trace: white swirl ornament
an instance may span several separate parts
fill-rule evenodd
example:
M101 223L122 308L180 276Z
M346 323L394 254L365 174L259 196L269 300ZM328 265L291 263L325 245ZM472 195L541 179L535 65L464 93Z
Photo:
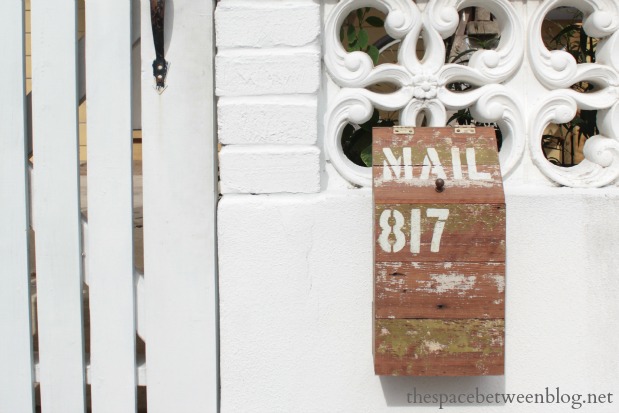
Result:
M399 110L412 100L412 91L410 87L401 89L394 93L386 95L371 92L365 89L345 88L340 90L326 115L325 147L326 154L331 163L342 177L355 185L367 187L372 186L372 172L371 168L360 166L350 161L343 151L341 140L342 133L347 123L362 124L370 119L374 111L374 107L385 110Z
M524 30L516 10L509 1L505 0L486 1L482 0L434 0L428 6L426 13L430 16L427 20L444 38L451 35L456 31L458 11L468 7L480 7L489 11L496 17L500 31L500 40L496 50L479 50L473 53L467 66L456 64L447 64L441 69L440 74L441 83L446 84L456 81L462 81L479 86L489 83L499 83L511 78L521 65L524 55Z
M603 39L598 42L596 49L596 60L598 63L607 65L612 67L614 70L619 72L619 30L611 36Z
M598 110L597 121L598 127L600 131L603 135L611 137L619 141L619 98L613 106L603 110Z
M398 124L403 125L416 127L419 114L423 112L425 114L428 126L433 127L446 126L447 117L445 108L441 102L437 99L421 100L417 99L413 99L401 112Z
M575 83L586 80L603 87L617 84L617 73L610 67L595 63L586 63L578 64L572 55L564 51L558 50L551 51L546 48L542 39L542 24L548 12L560 6L569 6L577 8L584 13L583 27L587 35L598 38L603 38L609 36L619 29L619 3L615 0L546 0L536 10L531 21L530 32L528 43L528 55L534 72L539 81L549 89L568 88Z
M327 19L325 27L323 50L325 50L324 61L329 74L338 85L345 87L365 87L380 82L387 81L401 85L410 84L411 75L405 68L394 64L385 64L375 67L369 55L363 52L347 52L343 47L339 38L340 28L351 11L364 7L373 7L386 14L385 29L392 38L400 39L416 27L418 31L421 24L421 16L417 7L412 1L406 0L343 0L338 3Z
M578 103L573 94L568 94L563 91L557 91L552 93L534 109L529 137L529 146L533 162L545 176L557 184L570 187L589 188L601 187L610 184L619 178L619 143L616 135L611 138L600 135L590 137L585 144L584 149L585 159L578 165L568 168L555 165L546 160L541 145L540 140L546 127L551 123L559 124L568 122L575 117L578 107ZM603 133L610 132L609 124L602 123L604 127ZM617 115L616 109L605 110L606 115L613 112ZM616 129L616 121L608 121L612 126Z
M496 122L501 130L503 138L501 150L499 156L503 178L507 179L519 164L524 154L526 145L525 138L524 116L520 110L523 106L515 94L503 85L492 84L467 92L457 93L442 89L439 94L440 101L447 107L451 109L459 109L470 107L472 116L478 121L487 122Z
M415 28L405 36L400 46L398 53L398 60L410 73L419 74L423 73L436 75L444 63L445 57L445 46L440 34L433 29L427 13L422 15L423 21L423 25ZM417 55L417 47L421 31L423 40L424 50L423 58L420 60Z

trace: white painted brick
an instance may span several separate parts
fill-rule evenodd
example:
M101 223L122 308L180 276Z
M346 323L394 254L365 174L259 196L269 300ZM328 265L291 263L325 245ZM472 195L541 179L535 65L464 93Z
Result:
M303 48L269 49L254 50L250 49L242 49L226 50L219 53L216 58L216 95L221 96L240 96L286 94L308 94L315 93L319 90L321 69L320 52L317 47L307 47Z
M219 155L221 193L315 193L320 191L320 150L315 146L288 146L268 145L264 146L250 145L234 145L223 147Z
M218 100L218 132L220 143L225 144L315 144L317 140L317 97L310 95L303 96L235 97L223 97Z
M252 47L302 46L318 41L320 33L320 5L312 0L289 2L263 2L252 0L251 2L231 1L220 3L215 12L217 48Z

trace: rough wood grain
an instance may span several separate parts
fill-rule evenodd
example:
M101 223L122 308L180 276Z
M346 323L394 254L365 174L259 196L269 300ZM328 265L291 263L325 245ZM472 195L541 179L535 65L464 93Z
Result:
M462 202L473 203L483 203L504 204L504 198L500 165L483 165L477 167L477 172L489 174L490 180L453 179L453 167L443 167L446 176L443 193L436 193L436 175L429 179L419 179L420 166L413 167L413 179L402 178L385 180L383 167L373 167L374 191L374 203L420 203L449 202L458 203ZM469 167L463 164L461 168L463 176L468 176Z
M494 128L478 128L458 131L453 128L415 128L411 134L399 134L392 128L374 129L373 144L373 184L375 235L375 274L374 295L375 373L381 375L443 376L503 375L505 263L505 201ZM444 181L443 191L436 191L438 177Z
M441 376L503 375L504 370L504 323L503 319L483 320L474 319L460 320L405 319L387 320L382 319L375 322L375 371L377 375Z
M445 128L416 128L414 134L405 134L399 135L393 134L393 128L373 128L373 165L382 167L386 159L383 149L388 148L397 157L402 156L402 148L411 147L411 161L403 164L423 165L427 152L427 148L435 148L439 158L445 166L451 164L452 154L452 148L458 148L462 165L466 165L466 147L475 149L477 165L498 165L499 163L495 132L493 128L475 128L475 134L461 133L455 133L453 128L447 127Z
M376 236L375 255L375 262L416 261L441 261L501 262L505 260L505 206L497 204L375 204L375 232ZM435 210L448 210L449 214L444 224L438 245L433 249L439 219L431 216ZM413 210L419 211L420 225L418 230L413 221ZM388 235L388 241L391 252L386 249L387 245L380 240L385 231ZM397 214L404 218L401 226L394 220ZM413 252L415 239L419 239L418 252ZM405 240L404 246L398 243L398 227L401 232L399 238ZM386 225L382 225L387 214L392 214ZM420 229L420 239L418 234Z
M376 203L447 202L496 203L504 203L501 173L499 164L495 132L493 128L477 128L474 133L456 133L453 128L416 128L414 134L399 135L393 133L391 128L378 128L374 130L373 155L373 165L374 195ZM437 177L445 181L445 190L439 194L434 190Z
M417 262L393 262L391 263L376 263L375 296L374 301L376 318L421 318L444 319L488 318L504 318L505 263Z

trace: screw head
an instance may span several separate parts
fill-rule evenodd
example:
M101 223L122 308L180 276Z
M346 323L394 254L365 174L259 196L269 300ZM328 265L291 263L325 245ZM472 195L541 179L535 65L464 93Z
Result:
M441 192L443 192L445 183L443 179L442 178L438 178L435 182L436 187L436 191L440 193Z

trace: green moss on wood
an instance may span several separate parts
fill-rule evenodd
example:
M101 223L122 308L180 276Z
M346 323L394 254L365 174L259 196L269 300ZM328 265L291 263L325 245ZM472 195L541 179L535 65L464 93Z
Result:
M400 359L410 357L412 363L416 360L420 361L430 355L456 356L468 353L475 353L482 356L486 356L503 353L503 342L504 320L498 319L488 320L472 319L460 320L410 319L397 319L395 320L376 320L376 334L378 345L376 350L378 354L391 354Z

